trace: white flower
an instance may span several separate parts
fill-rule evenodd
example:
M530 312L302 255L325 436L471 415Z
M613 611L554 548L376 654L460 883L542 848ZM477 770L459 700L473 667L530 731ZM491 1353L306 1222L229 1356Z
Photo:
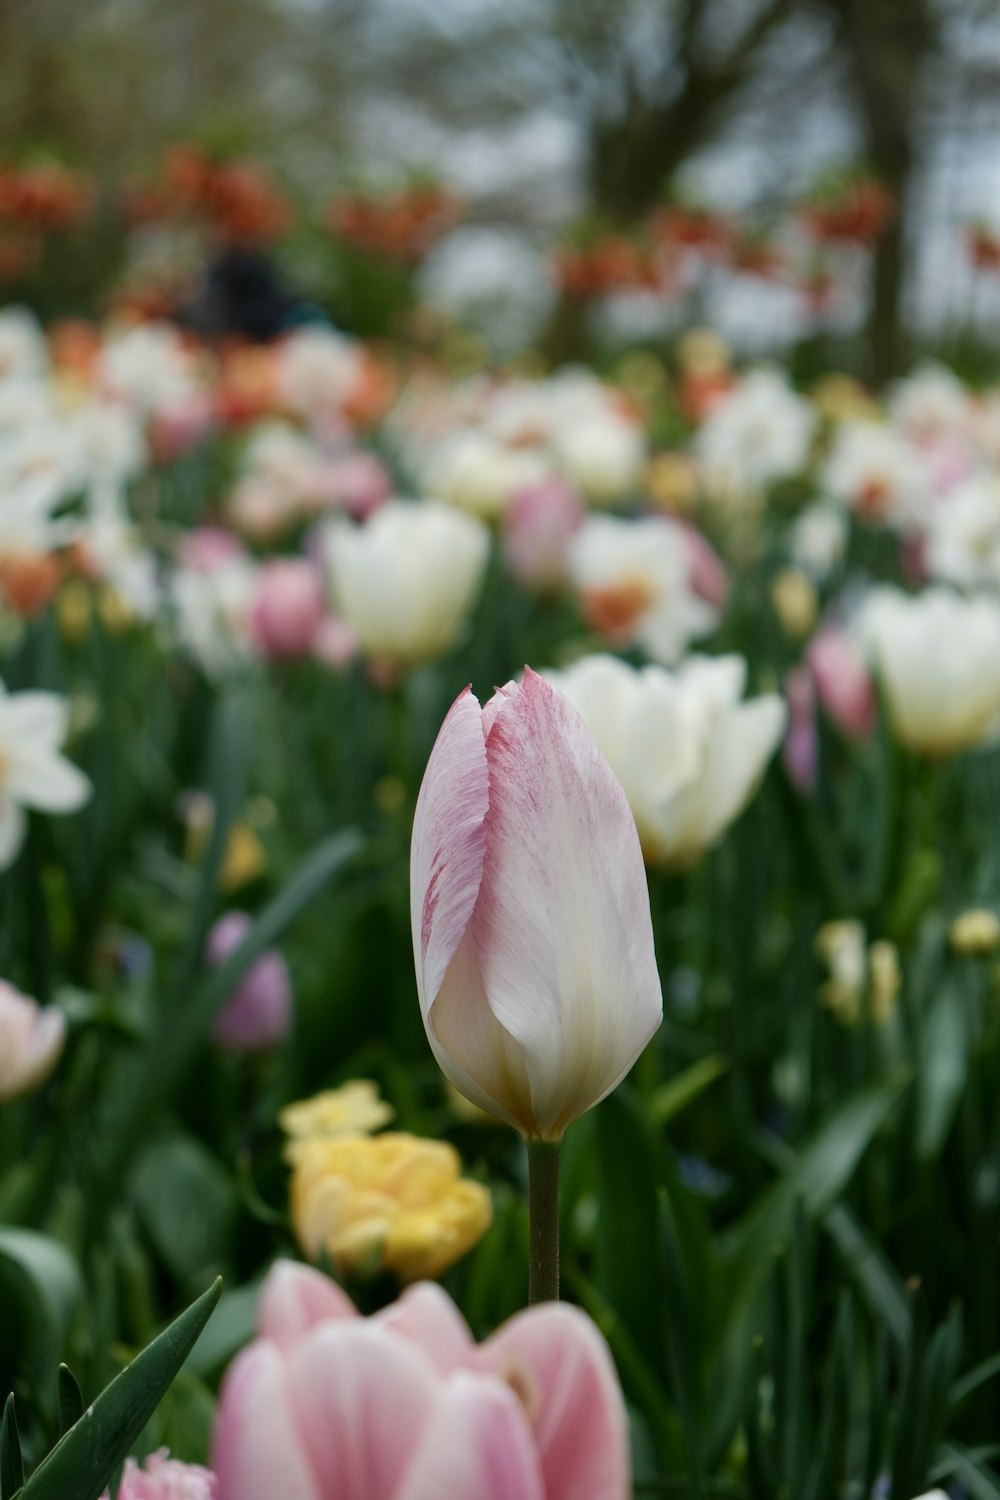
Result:
M927 512L932 496L927 467L917 450L896 430L872 421L851 420L838 427L821 475L821 482L828 493L868 521L896 525L919 522Z
M799 515L792 528L790 539L790 553L793 560L817 581L823 582L844 558L848 535L847 515L837 506L817 500Z
M891 419L907 435L919 441L925 441L947 434L961 433L967 430L971 419L972 405L970 393L956 375L943 365L928 362L894 385L889 396L888 406Z
M995 475L983 472L972 476L957 487L945 503L938 507L931 519L927 534L926 565L931 576L963 587L1000 586L1000 482Z
M637 423L608 407L603 411L563 423L555 434L554 449L561 469L568 478L579 486L590 501L599 504L612 504L625 498L639 487L647 456L646 434Z
M362 377L362 358L357 344L331 328L311 327L295 331L282 340L275 350L275 381L278 398L284 408L304 421L319 422L340 415L343 406L357 388Z
M50 692L26 691L9 695L0 682L0 870L10 867L19 851L26 832L26 808L44 812L65 813L77 810L90 796L90 783L80 770L58 753L68 730L68 700Z
M199 384L195 362L178 329L169 324L150 322L113 334L105 343L99 357L98 372L101 387L110 396L128 405L144 419L182 404L198 392Z
M882 680L895 733L902 744L915 751L936 757L955 754L988 743L1000 728L1000 605L984 598L968 600L944 588L933 587L914 597L888 586L874 590L860 610L853 626Z
M782 698L772 694L741 702L747 667L741 656L691 657L674 673L652 666L637 670L608 654L583 658L566 670L546 674L574 704L624 787L634 814L647 862L678 868L691 864L718 841L751 798L784 732L788 712Z
M0 310L0 380L42 374L48 366L48 351L44 334L35 316L26 307L12 306Z
M656 517L635 521L596 516L588 518L570 544L570 570L585 612L593 627L620 644L638 643L656 660L670 665L680 657L691 640L711 632L719 618L716 610L693 592L690 574L690 550L682 528L668 519Z
M750 372L734 390L720 400L696 436L695 447L711 489L751 492L799 473L807 462L817 417L812 405L794 392L782 375L766 368Z
M490 551L490 534L482 523L443 504L433 502L413 503L398 500L387 503L361 528L339 520L327 528L328 557L335 604L368 655L395 666L415 666L440 656L459 640L479 594Z
M54 1007L43 1007L0 978L0 1104L32 1091L51 1073L59 1058L65 1040L65 1018L63 1012Z
M424 484L428 491L451 505L487 520L498 519L517 490L543 477L551 470L537 452L509 448L484 430L468 429L454 433L432 451L423 469Z
M257 587L257 567L247 556L237 555L221 562L210 570L181 566L174 572L170 589L180 643L194 658L207 675L216 677L233 670L252 656L250 614Z

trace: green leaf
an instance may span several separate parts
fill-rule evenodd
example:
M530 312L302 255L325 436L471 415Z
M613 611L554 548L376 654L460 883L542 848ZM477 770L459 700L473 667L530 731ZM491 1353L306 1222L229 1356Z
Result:
M679 1114L730 1067L730 1060L722 1054L716 1053L699 1060L656 1091L650 1103L650 1113L653 1120L658 1126L663 1127Z
M184 1362L219 1299L222 1280L218 1281L170 1325L108 1386L33 1473L18 1500L98 1500L114 1470L127 1458L140 1432Z
M117 1117L114 1142L102 1164L98 1190L101 1208L107 1208L137 1149L145 1142L152 1122L191 1064L215 1018L247 971L265 949L273 945L301 912L335 878L350 870L363 847L363 838L357 830L344 830L328 838L307 857L292 878L265 908L241 944L218 969L196 986L181 1010L169 1014L158 1040L149 1049L146 1065L136 1074Z
M233 1184L219 1162L196 1140L179 1132L157 1139L142 1156L131 1181L142 1224L168 1271L182 1280L221 1263L229 1253L236 1203Z
M810 1218L825 1214L839 1199L874 1137L910 1081L909 1072L864 1091L840 1106L796 1154L781 1180L763 1198L759 1205L752 1209L730 1237L730 1253L748 1270L766 1263L772 1245L788 1242L796 1202L801 1199Z
M917 1089L917 1129L916 1148L919 1159L925 1162L933 1159L940 1153L951 1126L965 1086L968 1072L970 1041L969 1020L965 1002L957 986L945 985L934 999L921 1036Z
M60 1364L58 1372L58 1411L59 1433L62 1437L82 1416L84 1408L82 1393L74 1375L67 1365Z
M24 1483L23 1464L16 1416L14 1396L12 1392L7 1399L0 1424L0 1500L11 1500Z
M221 1369L246 1344L253 1338L256 1326L256 1312L260 1285L259 1281L223 1293L211 1322L186 1361L186 1369L200 1376L208 1376Z
M51 1369L63 1355L72 1323L82 1295L82 1284L77 1263L68 1250L56 1240L32 1230L0 1226L0 1306L3 1310L3 1359L31 1358L39 1380L51 1380Z
M944 1443L939 1450L943 1460L931 1477L933 1482L952 1476L959 1478L976 1500L1000 1500L1000 1476L978 1455L956 1443Z

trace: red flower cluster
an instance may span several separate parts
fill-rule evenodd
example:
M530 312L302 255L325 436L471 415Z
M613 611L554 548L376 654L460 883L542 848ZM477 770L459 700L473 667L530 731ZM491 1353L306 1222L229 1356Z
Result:
M26 229L42 231L61 230L74 226L85 217L93 202L93 187L89 178L54 161L44 160L17 167L0 168L0 218Z
M329 206L328 225L334 237L355 249L404 265L417 264L458 219L462 205L457 195L441 184L423 183L380 196L354 191L340 196Z
M872 177L858 177L806 203L801 210L802 221L814 237L827 243L871 245L884 234L892 219L895 209L895 201L889 190Z
M134 223L151 223L182 219L199 220L229 240L262 241L276 239L288 227L290 216L288 203L265 166L251 157L219 162L196 143L181 143L166 152L157 182L136 185L126 196L126 211Z

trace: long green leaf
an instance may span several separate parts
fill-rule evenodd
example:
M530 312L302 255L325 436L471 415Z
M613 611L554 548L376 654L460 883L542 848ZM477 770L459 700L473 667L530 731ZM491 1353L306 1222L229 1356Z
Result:
M152 1342L102 1393L37 1468L19 1495L19 1500L98 1500L113 1471L122 1463L205 1326L221 1293L221 1278Z

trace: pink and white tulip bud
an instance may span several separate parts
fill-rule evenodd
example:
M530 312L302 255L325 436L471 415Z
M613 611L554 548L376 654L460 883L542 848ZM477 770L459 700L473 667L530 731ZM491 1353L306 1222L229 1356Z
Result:
M585 507L577 490L563 479L552 477L525 486L513 496L504 514L504 552L509 568L516 579L528 588L543 590L556 590L569 581L569 543L583 523Z
M875 728L878 712L877 697L873 681L861 646L846 632L831 628L820 632L809 645L806 655L820 704L827 715L847 737L860 741L869 738Z
M419 1003L431 1047L448 1080L471 1102L516 1128L528 1140L558 1141L571 1122L619 1084L661 1022L662 1008L643 860L636 826L624 792L578 713L563 694L526 667L523 683L509 682L482 708L467 688L453 704L432 751L417 803L411 853L411 914Z
M253 964L231 995L216 1019L212 1031L213 1038L221 1047L234 1052L250 1052L264 1049L282 1041L290 1028L293 1006L290 977L284 958L277 950L266 950ZM206 952L208 962L214 967L220 966L241 944L252 926L251 918L245 912L233 911L218 919L209 935Z
M688 564L688 579L692 592L699 598L721 611L726 607L729 591L729 579L725 566L718 554L701 532L689 523L681 521L677 523L682 529Z
M269 659L297 659L312 651L326 613L326 602L320 577L309 562L300 558L278 558L264 564L258 574L255 597L251 609L250 620L253 637L260 652Z
M31 1092L40 1086L56 1066L64 1044L66 1026L64 1012L54 1007L43 1007L5 981L0 980L0 1104Z
M203 526L185 534L180 543L180 560L183 566L198 572L210 573L236 559L246 557L246 551L240 538L233 532L226 528L218 526Z
M258 1320L260 1337L231 1364L220 1393L212 1452L221 1500L272 1500L278 1495L304 1500L553 1500L624 1500L631 1493L626 1414L611 1357L597 1329L580 1310L550 1303L515 1316L479 1347L456 1306L441 1288L429 1282L413 1287L397 1302L369 1319L361 1319L343 1293L322 1291L320 1273L278 1262L263 1285Z
M355 451L329 460L319 468L314 489L310 497L313 506L318 510L340 507L345 510L356 520L363 521L389 499L393 489L393 481L387 469L374 454L363 451Z

